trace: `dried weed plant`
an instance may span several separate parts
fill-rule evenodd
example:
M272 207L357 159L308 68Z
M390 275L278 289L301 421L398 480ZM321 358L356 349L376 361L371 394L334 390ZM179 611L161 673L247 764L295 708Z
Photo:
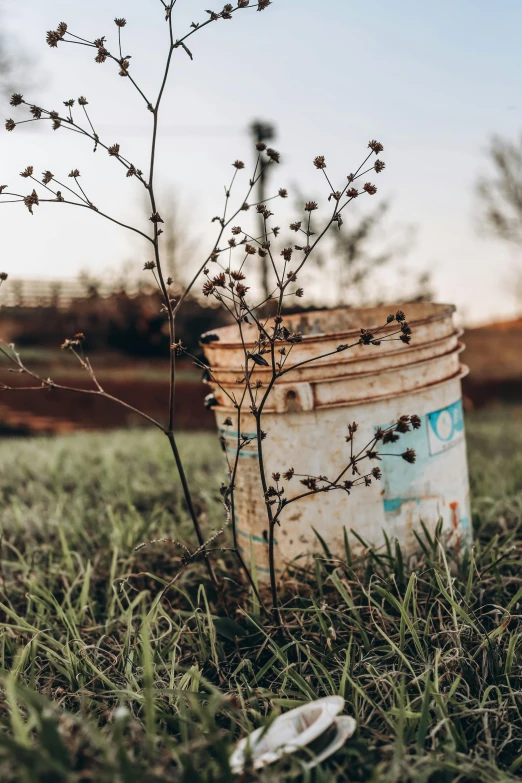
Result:
M180 49L193 60L188 39L208 25L225 20L244 10L265 11L272 0L238 0L236 6L227 3L220 12L207 11L209 18L200 23L193 22L189 31L179 39L174 36L173 13L176 0L161 0L169 39L164 71L155 99L151 99L140 87L122 43L126 19L116 17L117 38L116 55L109 50L106 36L92 41L72 33L64 22L46 34L49 47L57 48L68 43L92 50L96 64L114 65L137 92L152 120L149 162L142 168L126 157L119 144L107 142L98 134L85 97L66 100L61 111L47 109L17 93L9 101L14 108L27 108L30 116L19 121L9 118L4 125L9 133L24 123L49 122L54 131L71 131L93 144L94 152L102 150L124 168L125 176L145 188L150 204L149 225L140 227L122 222L98 208L78 168L58 177L47 169L39 179L30 164L20 174L29 184L28 194L0 185L1 203L20 202L31 214L43 204L80 207L141 236L150 246L151 257L145 264L161 292L170 338L169 400L166 425L105 392L83 348L84 334L77 334L65 340L62 347L73 355L93 381L90 389L66 387L31 371L13 345L1 345L0 351L13 370L27 377L30 390L68 389L71 393L97 395L131 410L162 431L168 439L198 543L196 550L185 549L184 565L202 556L218 597L226 611L222 586L218 583L211 555L217 538L230 526L235 554L261 607L262 598L238 546L234 496L240 451L253 437L242 435L244 419L254 420L259 459L259 476L266 507L272 612L276 623L280 623L273 534L277 525L284 524L285 508L312 495L340 491L349 494L355 486L367 486L382 476L376 462L385 454L386 443L398 440L400 434L421 426L418 416L404 416L387 429L377 429L372 440L359 450L353 447L357 424L349 424L350 459L334 477L299 475L289 466L268 477L263 456L263 411L277 381L307 363L365 344L370 351L388 339L410 343L411 330L401 310L389 315L386 322L371 330L363 329L353 343L338 345L336 351L292 364L292 349L303 340L303 334L287 329L285 318L289 302L305 294L298 284L299 274L329 230L342 230L344 210L358 197L375 195L377 188L369 178L382 172L386 164L377 156L384 150L381 142L371 140L361 165L336 188L327 174L325 156L318 155L312 162L326 184L331 213L321 226L313 217L318 207L317 201L305 202L302 216L289 226L296 236L295 246L276 248L279 229L273 222L272 203L289 195L283 188L260 204L249 200L266 166L278 166L281 153L261 142L257 143L257 159L242 196L235 200L235 192L246 165L236 159L221 214L213 218L218 228L211 249L181 294L173 279L165 274L165 251L161 241L163 218L155 186L159 113L175 53ZM229 462L228 483L221 488L227 523L209 538L205 536L176 439L176 358L190 355L176 332L176 316L189 294L202 281L203 295L214 298L227 310L239 328L244 358L244 371L236 393L231 394L200 359L192 357L210 383L221 390L236 413L237 449ZM255 262L268 259L273 278L271 294L256 302L250 282L255 272ZM262 234L240 227L250 210L255 212L257 226L262 225ZM290 480L300 481L302 490L291 496L288 488ZM244 336L245 324L256 331L254 346ZM410 463L415 461L414 450L408 449L398 456ZM265 383L254 377L256 368L269 370ZM218 404L212 393L206 398L209 408ZM2 382L0 388L7 392L20 389ZM6 273L0 274L0 284L8 278ZM205 340L219 339L216 335L206 335Z

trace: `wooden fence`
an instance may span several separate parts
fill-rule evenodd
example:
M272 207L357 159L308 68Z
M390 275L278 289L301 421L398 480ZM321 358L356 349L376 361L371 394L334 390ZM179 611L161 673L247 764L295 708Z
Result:
M105 298L123 290L131 297L151 291L151 286L138 283L125 283L124 287L121 280L106 278L102 280L80 279L69 279L63 280L10 278L2 286L0 292L0 307L9 308L24 307L55 307L59 309L67 309L73 301L97 296Z

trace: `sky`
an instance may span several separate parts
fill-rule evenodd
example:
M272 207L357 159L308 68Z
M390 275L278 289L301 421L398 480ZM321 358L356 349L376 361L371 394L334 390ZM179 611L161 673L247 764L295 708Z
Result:
M379 190L374 199L390 199L392 226L416 226L414 246L404 262L412 272L430 271L438 301L454 302L467 324L512 317L519 307L509 282L522 265L522 251L483 235L474 189L478 177L489 172L486 150L493 133L516 141L522 130L521 55L522 3L518 0L439 0L435 2L404 0L275 0L265 12L245 11L198 32L189 40L194 61L178 48L161 113L158 153L158 190L166 211L173 194L183 223L201 254L208 253L215 230L210 218L222 211L224 186L232 174L231 163L238 157L250 166L253 156L247 127L255 117L275 122L282 162L270 187L299 191L311 198L328 195L312 161L316 155L325 155L330 176L340 185L363 158L369 138L384 144L385 171L374 178ZM127 79L121 79L110 63L95 64L92 50L67 44L51 50L45 43L45 32L65 20L71 31L90 39L106 34L109 49L116 50L115 17L126 17L123 49L132 56L131 71L147 95L156 93L169 40L160 0L90 0L88 4L63 0L0 0L0 11L11 50L18 59L11 85L28 100L49 108L62 107L62 101L85 95L98 133L108 143L119 143L123 154L145 170L149 154L150 115ZM88 211L59 205L40 205L32 218L22 205L3 205L0 214L0 267L15 277L74 277L86 270L94 274L131 273L148 255L141 239ZM64 179L72 168L80 168L82 185L99 208L124 221L148 226L139 182L126 179L120 165L77 135L34 123L0 132L0 180L19 190L27 185L17 174L29 164L39 173L49 169ZM177 38L188 31L191 22L205 20L214 0L177 0L174 22ZM278 220L296 219L294 200L276 204ZM10 107L2 96L5 118L20 119L24 110ZM248 179L246 171L235 195L240 199ZM358 204L359 216L372 205Z

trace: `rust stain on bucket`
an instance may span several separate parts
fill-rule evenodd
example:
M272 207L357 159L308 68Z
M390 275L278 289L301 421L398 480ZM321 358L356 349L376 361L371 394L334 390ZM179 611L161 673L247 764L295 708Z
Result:
M460 550L460 546L459 517L458 510L459 504L455 501L448 503L452 513L452 522L455 539L455 544L458 552Z
M417 453L416 465L406 465L402 460L390 457L380 463L383 480L353 492L350 498L340 491L305 498L284 512L277 532L276 560L279 569L301 555L321 548L311 527L318 531L335 555L344 556L343 528L355 530L368 543L378 546L384 543L383 530L389 538L397 538L407 554L418 547L413 531L421 535L421 521L432 531L441 517L448 532L453 531L455 541L466 542L470 537L469 491L460 380L467 371L460 363L460 334L453 324L454 306L429 303L403 305L413 332L411 347L395 341L384 341L379 347L358 345L350 350L300 367L277 381L267 401L261 425L268 435L262 446L267 475L294 467L297 473L308 475L336 475L349 461L349 444L345 443L346 426L351 420L359 423L358 439L362 445L370 440L377 426L387 426L404 414L418 414L423 424L419 430L402 435L398 443L386 445L388 452L414 448ZM288 328L303 331L303 341L293 346L292 357L294 364L334 350L339 344L354 341L361 327L370 328L384 322L392 307L343 309L285 316ZM253 552L261 579L268 576L268 559L266 509L260 481L257 444L255 440L240 450L236 483L237 524L245 557ZM239 394L244 373L244 353L236 325L216 330L219 340L202 345L216 378L229 393ZM235 454L238 433L223 425L226 417L238 413L218 385L209 383L220 406L214 408L219 431L225 440L227 451ZM242 412L240 432L251 432L253 419L247 408ZM271 375L270 368L256 367L252 379L265 382ZM252 326L244 332L248 349L254 345L256 333ZM289 482L288 494L299 493Z

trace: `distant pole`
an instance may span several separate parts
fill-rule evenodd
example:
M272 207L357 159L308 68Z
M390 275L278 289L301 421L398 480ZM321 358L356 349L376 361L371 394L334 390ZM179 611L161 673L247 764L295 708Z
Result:
M275 138L276 132L273 124L259 120L254 120L249 128L255 143L264 142L268 142ZM258 182L257 201L264 202L266 197L267 169L267 164L265 159L261 157L260 168L260 174ZM264 296L267 300L271 292L270 291L268 276L269 268L269 259L267 255L260 258L261 266L261 282ZM260 235L264 234L264 222L263 217L260 213L259 217Z

